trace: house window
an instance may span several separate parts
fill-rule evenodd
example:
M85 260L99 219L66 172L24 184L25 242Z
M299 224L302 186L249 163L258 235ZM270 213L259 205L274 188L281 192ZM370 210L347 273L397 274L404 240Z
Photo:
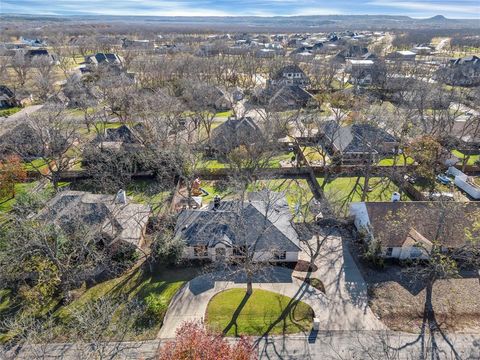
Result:
M197 257L207 257L208 255L208 249L206 245L196 245L198 246L194 246L194 256Z
M285 260L286 258L286 251L275 251L274 254L274 259L277 260Z
M391 257L393 252L393 248L392 247L388 247L385 254L387 257Z
M417 247L412 247L410 251L410 257L415 258L421 257L423 254L423 252L421 248Z

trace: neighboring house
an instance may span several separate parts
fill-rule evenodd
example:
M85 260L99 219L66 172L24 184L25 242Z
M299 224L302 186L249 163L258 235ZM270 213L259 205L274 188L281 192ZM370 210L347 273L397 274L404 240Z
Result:
M97 53L97 54L86 57L85 58L85 62L88 64L96 66L101 65L121 65L122 62L120 57L116 54L112 53Z
M125 38L123 39L122 40L122 47L124 48L143 49L153 49L154 47L154 43L149 40L132 40Z
M346 126L340 126L333 120L325 123L320 130L320 141L325 148L332 156L336 156L344 163L351 163L369 161L376 161L383 155L393 154L398 151L398 140L384 130L369 124L357 124Z
M374 81L375 76L376 78L375 69L375 62L369 59L365 60L363 59L359 60L355 59L348 59L347 61L346 72L350 74L349 82L355 85L360 85L362 86L367 85L371 85Z
M445 251L464 247L468 241L466 229L472 231L474 222L478 217L480 206L478 202L459 203L455 202L432 202L416 201L414 202L359 202L350 204L350 213L354 218L354 223L357 229L366 236L366 242L378 241L381 247L381 256L388 258L409 259L427 258L434 242L439 242Z
M96 137L94 141L96 143L103 148L110 149L116 149L127 148L134 149L141 144L141 140L142 132L146 130L142 124L136 124L135 126L131 127L127 125L122 125L117 128L106 128L104 132Z
M41 157L47 156L48 153L61 151L67 148L66 140L61 134L57 134L53 131L49 132L49 142L50 148L46 147L39 138L40 129L34 129L29 125L24 122L18 125L9 131L0 136L0 155L4 155L15 154L21 156L24 160L29 160Z
M386 56L386 59L394 61L415 61L416 57L416 53L411 51L405 50L407 51L396 51L391 53Z
M275 111L282 111L300 109L314 104L314 99L312 94L311 94L302 87L297 85L288 85L277 88L269 89L265 92L263 96L267 96L266 103L269 108Z
M207 110L207 108L213 108L217 111L223 111L230 110L234 102L233 96L228 92L219 87L201 83L199 84L195 84L187 89L186 92L187 101L193 103L194 107L203 110Z
M420 44L412 48L411 51L417 54L418 55L429 55L432 53L433 49L433 48L429 46L424 44Z
M480 58L476 56L470 56L468 57L451 59L446 66L439 69L436 74L436 78L449 85L462 86L476 86L480 84Z
M28 38L20 37L20 40L23 44L34 47L39 47L44 46L47 44L42 40L37 38L33 39Z
M251 144L261 139L262 133L260 129L251 117L244 117L238 120L231 118L212 130L211 139L211 145L213 149L221 153L226 153L241 145Z
M225 201L218 201L204 209L194 210L183 210L179 215L176 226L175 234L186 242L185 257L190 259L231 260L240 259L246 254L253 254L253 261L296 262L300 251L298 234L292 224L292 216L284 193L276 193L266 191L249 194L249 199L242 204L239 200Z
M1 85L0 86L0 109L12 108L13 107L20 106L20 102L16 99L14 92L9 88L7 86Z
M453 125L448 132L447 143L451 143L455 144L456 149L467 155L473 155L480 154L480 123L476 116L464 115L455 118Z
M291 85L295 85L303 87L307 86L311 82L307 76L301 68L295 64L291 64L293 65L288 65L278 70L276 74L270 79L270 85L275 86Z
M98 237L103 241L104 245L111 246L118 242L136 249L144 247L144 237L151 210L148 205L138 204L129 202L124 190L120 190L116 195L95 194L82 191L61 191L36 215L36 219L54 223L66 232L74 232L83 229Z
M357 45L352 45L336 54L335 58L337 61L344 62L348 59L356 58L360 58L365 55L368 54L368 48Z
M25 58L31 60L37 59L41 59L43 57L50 59L52 63L56 62L55 56L49 53L47 49L30 49L25 52Z

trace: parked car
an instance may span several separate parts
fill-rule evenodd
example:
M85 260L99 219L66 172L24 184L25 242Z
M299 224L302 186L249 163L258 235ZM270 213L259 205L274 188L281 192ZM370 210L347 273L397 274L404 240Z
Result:
M449 185L453 182L452 181L448 176L441 174L440 174L436 176L437 181L438 181L444 185Z

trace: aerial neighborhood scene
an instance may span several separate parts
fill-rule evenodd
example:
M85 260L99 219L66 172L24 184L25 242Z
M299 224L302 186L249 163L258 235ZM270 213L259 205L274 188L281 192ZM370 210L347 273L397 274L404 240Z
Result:
M0 0L0 360L33 359L246 360L263 359L480 360L480 3L476 0L341 0L336 2L275 0L234 2L223 0L154 0L150 1Z

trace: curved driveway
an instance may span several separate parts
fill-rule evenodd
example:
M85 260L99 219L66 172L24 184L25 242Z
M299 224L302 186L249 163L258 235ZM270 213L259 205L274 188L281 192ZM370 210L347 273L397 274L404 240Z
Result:
M325 283L326 295L294 277L306 273L298 273L282 267L271 267L257 277L253 285L254 289L262 289L278 293L304 302L311 306L320 322L320 330L381 330L387 328L376 318L367 305L366 290L366 285L350 254L343 246L341 236L331 236L323 245L316 262L318 269L311 277L317 277ZM245 280L239 273L217 272L200 276L185 284L174 297L165 316L164 323L158 335L159 338L173 338L176 330L184 321L202 321L204 317L210 299L216 294L226 289L247 287Z

